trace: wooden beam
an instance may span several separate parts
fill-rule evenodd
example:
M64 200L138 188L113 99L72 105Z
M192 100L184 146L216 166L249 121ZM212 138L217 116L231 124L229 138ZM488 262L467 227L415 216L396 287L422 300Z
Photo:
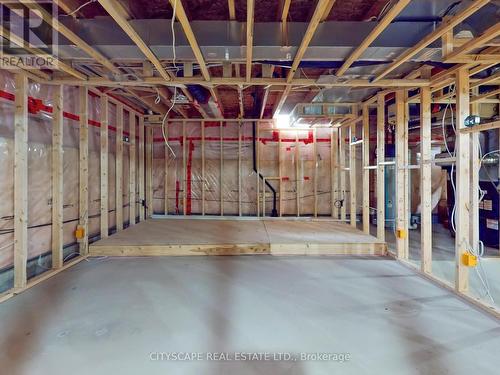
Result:
M331 185L331 197L330 195L331 203L331 218L338 218L340 213L336 209L336 204L338 197L338 141L338 128L331 128L330 151L330 163Z
M50 55L38 48L33 47L29 47L29 43L22 38L11 32L4 27L0 25L0 37L2 37L17 45L33 55L41 58L45 60L49 57L51 58L55 67L56 68L65 72L76 78L79 81L83 80L87 80L87 76L81 73L73 68L69 65L60 60L54 56Z
M223 124L222 120L219 124L220 148L220 183L219 181L220 187L220 216L224 216L224 193L223 189L224 183L224 158L223 137Z
M296 213L297 217L300 217L300 212L301 204L300 206L301 192L301 186L303 178L300 177L300 145L298 135L296 131L295 138L295 166L296 188Z
M201 165L202 170L201 183L202 188L201 195L202 214L204 217L205 213L205 197L206 185L205 164L205 121L201 121L201 147L202 167Z
M130 111L129 114L129 226L132 226L136 224L136 160L136 116L134 112Z
M470 135L464 133L459 131L465 127L465 120L469 115L470 108L469 97L469 79L468 70L465 68L458 71L456 79L457 102L456 117L456 125L458 130L455 143L456 151L456 180L455 184L456 188L455 195L456 208L455 215L455 261L456 265L455 280L455 289L459 292L467 292L469 281L468 268L462 263L462 254L468 251L471 246L469 228L470 212L469 208L470 202Z
M317 193L318 183L318 160L317 155L318 157L317 144L317 132L316 128L312 128L313 138L313 153L314 155L313 160L314 164L313 169L313 199L314 197L313 206L313 213L314 217L318 217L318 197Z
M88 241L89 237L88 230L89 190L89 163L88 120L88 88L84 86L79 88L79 109L80 113L79 130L79 226L83 231L83 238L79 240L79 254L84 256L88 254Z
M253 48L254 26L254 12L255 0L247 0L247 11L246 34L246 80L248 83L251 79L252 73L252 54Z
M241 174L242 170L241 166L242 160L242 123L238 121L238 215L242 217L242 178Z
M31 0L19 0L19 2L25 4L29 9L36 10L36 13L48 24L53 27L53 29L65 37L77 47L113 73L120 74L121 72L112 62L99 52L93 48L86 42L76 34L63 24L59 22L57 18L53 17L42 6Z
M485 123L471 127L464 127L459 130L460 132L465 134L470 133L476 133L482 131L495 129L499 129L500 127L500 120L496 120L498 121L493 121Z
M420 145L421 159L420 183L421 229L421 250L420 255L421 259L421 271L430 274L432 269L432 176L432 164L431 141L431 95L430 88L420 88L420 137L421 141Z
M153 213L153 182L152 178L153 156L153 127L146 127L146 142L145 146L146 160L145 166L146 196L146 201L147 213L146 218L150 218Z
M470 134L470 169L471 173L470 194L470 209L471 213L470 220L470 242L473 247L478 247L480 239L479 234L479 199L480 194L479 173L481 168L480 161L480 146L479 133L475 132ZM479 102L474 102L470 101L470 114L479 116L480 112L480 106ZM479 90L478 88L474 88L471 92L475 95L477 95Z
M454 58L462 56L467 53L484 45L484 44L500 35L500 23L497 23L492 26L486 30L479 36L470 40L446 56L445 62L448 62L454 59Z
M187 215L187 153L186 142L187 138L186 129L186 122L182 120L182 168L183 166L182 173L182 190L183 194L182 195L183 215Z
M385 93L379 92L377 95L377 159L377 188L376 192L377 200L377 238L382 241L385 241L385 165L383 164L385 161Z
M286 81L289 83L292 81L302 59L307 49L322 18L326 8L330 0L318 0L318 2L313 15L305 33L303 37L300 45L296 53L290 69L288 73Z
M63 232L63 206L64 202L63 191L63 101L63 86L57 86L54 91L53 98L53 112L52 116L53 120L52 129L52 269L60 269L63 265L63 247L64 243Z
M494 74L488 77L482 79L472 84L470 84L470 87L473 88L478 87L482 85L494 84L494 82L500 80L500 71L499 71Z
M494 96L500 95L500 88L495 90L494 90L478 95L473 96L470 100L471 103L477 103L484 99Z
M228 0L228 4L229 16L230 20L233 21L236 19L235 2L235 0Z
M343 64L336 73L338 77L342 76L347 70L365 51L373 42L391 23L400 13L408 4L412 0L400 0L395 4L391 8L380 21L375 27L361 43L349 56L344 62Z
M164 181L164 214L168 216L168 201L169 197L168 190L169 168L169 162L170 158L169 155L170 151L169 147L165 142L164 149L164 174L165 172ZM168 136L169 132L168 121L165 123L165 127L164 131L165 137L168 142Z
M198 63L203 77L206 81L210 81L210 74L207 67L202 53L192 29L181 0L168 0L173 8L175 7L175 16L180 23L183 29L185 35L190 45L193 52Z
M123 105L119 104L116 107L117 112L116 115L116 141L115 170L115 199L116 205L115 209L116 215L116 228L117 232L123 230L123 146L123 126L124 128L123 119Z
M357 180L356 171L356 148L353 144L353 139L356 135L356 123L354 120L349 127L349 179L350 183L349 187L350 195L350 225L356 229L357 203L357 188L356 184Z
M407 250L406 247L406 239L408 235L408 226L406 209L407 205L406 186L408 183L406 170L408 136L407 133L407 125L405 111L405 91L401 89L396 91L395 113L396 121L396 158L395 162L396 178L396 254L399 259L406 259Z
M281 25L282 41L282 45L284 46L288 45L288 33L287 24L289 11L291 3L291 0L284 0L281 15Z
M322 82L315 79L307 78L296 78L289 82L284 78L263 78L253 77L248 83L245 77L236 76L231 78L219 77L212 77L210 81L206 81L201 77L177 77L168 84L191 85L203 85L210 84L218 86L222 85L233 86L243 85L244 86L251 85L289 87L294 86L308 86L329 88L340 87L346 87L350 88L359 87L392 88L398 88L405 87L412 88L423 87L431 85L430 80L424 79L382 79L375 82L365 79L354 79L346 81L336 82ZM109 79L97 78L90 78L85 81L70 79L55 79L45 82L47 84L60 84L78 86L86 85L91 86L123 87L144 86L157 86L165 84L165 80L160 77L153 77L138 81L114 81ZM190 92L186 90L185 95L192 101L192 96L187 94Z
M322 17L321 18L321 22L322 22L326 21L332 9L334 4L335 4L336 0L329 0Z
M145 153L144 155L145 148L144 141L145 135L144 120L144 116L139 116L139 134L138 141L139 139L138 150L138 159L139 157L138 169L139 179L138 177L139 201L139 220L142 222L145 218L145 211L144 207L145 197Z
M490 0L474 0L473 2L459 13L454 16L444 20L436 29L425 37L413 47L408 49L395 59L396 60L374 78L373 82L377 82L388 74L407 61L416 54L459 24L473 14L478 10L490 2Z
M15 83L16 93L15 97L14 132L14 290L26 287L27 283L28 232L28 128L28 80L25 74L19 73L15 77Z
M340 217L342 222L346 222L346 165L345 134L343 128L338 128L339 135L338 138L339 142L338 147L339 167L340 171L340 188L341 200Z
M362 201L362 218L363 230L366 234L370 234L370 202L369 198L370 194L370 186L369 182L370 174L370 170L365 167L369 166L370 145L369 126L370 126L369 119L369 107L365 104L362 109L363 124L362 122L363 130L362 137L363 141L362 146L362 162L363 168L362 173L362 192L363 196Z
M162 78L166 81L170 81L171 77L170 76L163 67L160 61L145 42L139 35L131 25L127 18L128 18L128 13L121 3L116 0L98 0L101 5L122 29L137 46L141 51L155 67Z
M108 237L109 231L109 186L108 179L109 159L108 155L109 151L109 103L107 95L102 95L100 99L100 120L101 124L100 129L100 234L102 239Z

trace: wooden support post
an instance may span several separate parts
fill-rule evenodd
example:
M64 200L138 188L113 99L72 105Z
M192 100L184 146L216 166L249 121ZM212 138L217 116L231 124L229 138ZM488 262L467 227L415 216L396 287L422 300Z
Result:
M201 181L202 189L201 193L202 199L202 214L204 217L205 213L205 190L206 184L205 169L205 123L203 120L201 123L201 142L202 164L202 183Z
M479 132L474 132L470 134L470 143L471 154L470 158L471 168L470 198L471 200L470 241L471 245L476 249L479 245L479 178L480 162L479 147ZM479 112L480 103L478 102L470 103L470 114L479 116L480 110ZM478 87L474 87L471 91L474 96L477 96L479 92Z
M242 157L241 159L242 133L242 124L240 121L238 124L238 212L239 216L242 216L242 189L241 170L241 165Z
M88 254L88 218L89 202L88 179L88 156L89 152L88 143L88 87L84 86L79 88L80 113L79 130L79 225L83 230L84 236L79 242L79 250L81 255L85 255Z
M330 148L330 163L331 185L331 218L338 218L338 210L336 210L336 203L338 187L338 156L337 152L338 140L338 129L333 129L332 127L331 131Z
M264 218L266 215L266 180L265 176L262 180L262 217Z
M117 120L116 129L116 145L115 166L116 164L115 173L115 192L116 196L115 199L116 205L115 209L116 213L116 230L119 231L123 230L123 146L123 105L118 103L117 107L116 122Z
M256 139L256 166L257 170L256 175L256 192L257 202L256 216L259 217L260 215L260 146L259 148L260 142L260 124L257 120Z
M432 165L431 142L431 93L429 87L422 87L420 90L420 137L421 141L420 145L421 159L420 183L421 215L421 268L422 272L430 274L432 265L432 205L431 201L432 195Z
M144 124L144 117L140 115L139 120L139 138L138 155L139 159L138 168L139 177L138 181L139 185L139 220L144 222L145 216L145 210L144 206L145 198L145 175L144 170L145 164L144 155L145 157L144 140L145 136L144 131L145 133Z
M63 266L63 86L59 85L54 87L53 108L52 141L52 269L58 269Z
M187 140L186 133L186 122L182 120L182 128L183 140L182 144L183 164L183 183L182 187L183 193L183 215L187 215L187 171L186 138Z
M317 148L317 134L316 129L313 129L313 155L314 153L313 160L314 164L313 169L314 178L313 183L313 193L314 201L313 214L316 218L318 213L317 208L318 198L317 194L318 178L318 169Z
M224 181L223 174L224 164L223 157L224 159L223 144L223 123L224 122L220 121L220 172L220 216L224 216L224 202L223 181Z
M456 122L457 129L456 138L456 182L455 205L456 203L455 224L456 231L455 244L456 265L455 280L455 289L459 292L467 292L469 281L468 268L462 263L462 254L470 249L469 229L470 213L469 209L470 199L470 135L459 131L465 127L465 120L469 113L469 76L467 68L462 68L458 70L456 77L456 93L457 97Z
M283 193L282 172L282 141L281 132L278 132L278 166L279 188L279 216L281 217L283 213Z
M170 151L168 146L166 142L165 144L164 151L164 215L168 215L168 178L169 172L168 174L169 155ZM168 119L165 124L165 130L164 130L167 141L168 143Z
M146 217L149 218L153 215L153 190L152 173L153 151L153 127L146 127L146 143L145 147L146 157L145 169L146 189L146 201L147 213Z
M385 162L385 94L379 93L377 96L377 238L385 242L385 167L383 163Z
M340 216L342 222L346 222L346 174L345 167L346 169L345 140L345 136L343 128L339 128L339 142L338 153L339 157L340 179L340 186L341 202L342 202L340 210Z
M298 135L296 132L296 150L295 155L296 161L295 165L296 185L296 209L297 217L301 216L300 215L300 196L301 192L300 185L301 187L300 168L300 145Z
M14 288L19 290L27 286L27 271L28 239L27 229L28 221L28 114L28 79L26 75L19 73L15 77L15 85L16 89L15 102L15 113L14 124L15 128L14 149L14 256Z
M350 184L349 188L350 192L350 224L352 227L356 227L356 221L357 201L356 196L357 192L356 179L357 181L356 170L356 146L352 144L356 133L356 122L354 121L349 128L349 172Z
M370 222L369 215L370 211L369 200L369 192L370 194L369 184L370 170L364 167L369 167L369 147L370 143L369 130L369 109L367 105L364 105L362 109L362 119L363 132L362 137L363 141L362 146L362 163L363 167L362 184L363 188L362 207L362 217L363 231L368 234L370 233Z
M408 184L406 163L407 159L407 125L405 113L405 93L403 89L398 89L396 92L395 112L396 122L396 162L395 164L396 176L396 253L398 258L403 259L407 259L406 239L408 235L408 226L406 209L407 207L406 201L408 198L406 195L406 185Z
M129 207L129 226L132 226L136 224L136 158L136 116L134 112L130 110L129 115Z
M108 157L109 149L109 136L108 132L109 120L108 114L109 110L109 104L107 95L102 95L100 99L100 120L101 124L100 129L100 232L101 238L107 238L109 234L109 219L108 215L109 209L109 200L108 193L109 195L108 182L108 165L109 161Z

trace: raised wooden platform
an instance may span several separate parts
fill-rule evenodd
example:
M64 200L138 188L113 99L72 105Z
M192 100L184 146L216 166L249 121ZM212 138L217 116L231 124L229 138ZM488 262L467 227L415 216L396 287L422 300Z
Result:
M150 219L90 245L90 256L175 256L198 255L232 255L255 254L294 255L386 255L386 244L375 238L345 224L324 220L287 220L275 219L264 220L192 219L177 219Z

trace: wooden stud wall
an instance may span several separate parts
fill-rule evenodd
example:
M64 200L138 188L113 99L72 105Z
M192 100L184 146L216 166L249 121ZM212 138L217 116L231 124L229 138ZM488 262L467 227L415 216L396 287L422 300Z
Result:
M63 86L57 86L54 91L53 104L52 144L52 269L60 269L63 265L63 247L64 243L63 234Z
M380 92L377 96L377 160L377 187L376 191L377 201L377 237L381 240L385 241L385 164L384 166L385 158L385 94Z
M83 231L83 238L79 240L80 255L88 255L88 211L89 203L88 174L89 162L88 158L89 154L88 137L88 87L80 87L79 92L80 111L79 132L79 226Z
M129 114L129 176L129 225L132 226L136 224L136 158L136 116L134 112L130 111Z
M27 281L27 274L28 236L27 232L28 216L28 161L27 157L28 147L28 111L27 107L28 101L28 79L24 74L18 73L15 78L16 89L14 127L15 125L14 146L14 252L14 289L20 289L26 287Z
M108 156L109 150L109 103L107 98L104 94L101 98L101 110L100 117L101 115L100 140L100 216L100 228L101 238L105 238L108 237L109 231L109 197L108 178L109 160Z
M116 195L115 199L116 225L116 230L119 231L123 230L123 146L123 105L119 104L116 107L117 112L116 117L117 121L116 128L116 145L115 166L116 164L115 173L115 191Z

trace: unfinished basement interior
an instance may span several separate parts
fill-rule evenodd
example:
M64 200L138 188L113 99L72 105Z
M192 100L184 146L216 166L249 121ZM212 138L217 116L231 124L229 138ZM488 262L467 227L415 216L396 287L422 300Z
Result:
M0 373L9 375L58 374L326 374L499 374L500 362L500 0L0 0Z

